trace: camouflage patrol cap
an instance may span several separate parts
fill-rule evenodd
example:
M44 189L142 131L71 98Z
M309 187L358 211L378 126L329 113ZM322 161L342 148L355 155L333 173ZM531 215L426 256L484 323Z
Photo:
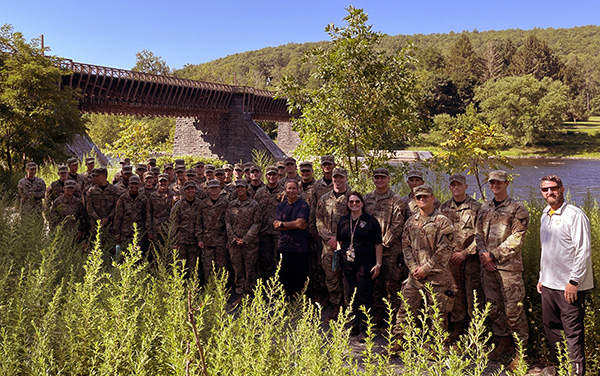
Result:
M137 164L136 167L136 171L142 171L140 170L147 171L147 166L143 164Z
M235 164L234 167L234 171L243 171L243 168L241 164Z
M259 166L255 165L254 165L250 167L250 172L256 171L261 172L262 172L262 170Z
M168 174L159 174L158 177L158 181L164 181L162 180L168 181Z
M205 164L205 172L214 172L215 170L215 166L211 164L207 164L206 166Z
M85 163L86 165L88 164L95 163L95 158L91 157L89 157L85 159Z
M215 171L215 175L220 175L218 174L225 175L225 172L223 168L216 168Z
M247 162L242 165L243 166L243 170L245 171L249 171L250 169L253 165L253 163L251 162Z
M222 168L225 170L229 170L233 171L233 166L230 164L224 164Z
M499 181L503 181L503 182L508 180L508 175L506 171L502 170L494 170L489 173L488 178L488 182L493 181L491 180Z
M32 168L37 168L37 164L34 162L28 162L26 165L26 169L28 170Z
M133 172L132 166L130 165L124 165L122 168L122 174L132 174Z
M247 180L245 179L239 179L235 181L235 187L243 187L247 188L248 184Z
M173 163L167 162L169 163L165 163L163 167L163 171L167 170L168 169L173 169Z
M152 165L156 165L157 161L156 158L152 157L147 159L147 164Z
M284 161L284 165L291 164L296 164L296 160L295 159L291 157L286 157Z
M178 165L185 165L185 160L183 159L175 159L174 164L175 162L176 167Z
M390 176L390 173L388 169L384 168L378 168L373 171L373 176Z
M176 173L185 172L185 167L182 165L176 165L175 172Z
M304 161L300 163L299 168L300 166L300 171L312 171L313 169L313 163L309 161Z
M58 172L59 174L63 172L67 172L69 171L68 167L64 165L60 165L58 168Z
M196 176L197 174L195 170L196 169L187 169L185 172L186 176Z
M155 175L159 175L160 173L160 168L155 166L156 167L151 167L150 171Z
M184 190L191 187L197 188L197 185L195 181L189 180L184 183Z
M108 176L108 172L106 168L100 167L98 168L96 168L92 169L91 175L94 176L101 175Z
M285 167L285 165L283 161L278 161L276 164L277 168L280 169L284 169Z
M143 178L146 179L147 177L151 177L153 178L155 177L154 173L150 172L152 171L148 171L143 174Z
M466 177L462 174L454 174L449 177L449 184L452 184L453 182L457 182L463 185L467 184L466 183Z
M207 182L207 188L219 188L221 187L220 183L221 184L219 180L216 179L212 179Z
M269 173L278 174L278 168L275 166L271 165L266 168L266 175L267 175L271 174Z
M79 164L79 160L76 158L69 158L67 161L67 166L69 166L75 164Z
M433 188L430 186L426 184L424 184L414 188L413 193L415 197L419 195L428 195L432 196L433 194Z
M347 177L347 170L343 168L339 167L337 167L333 170L332 175L332 176L341 175L339 176Z
M407 179L414 178L419 178L423 180L423 174L421 171L417 170L410 170L407 175Z
M129 165L131 162L130 158L123 158L119 163L122 165Z
M77 185L75 181L70 179L64 182L64 188L76 188Z
M129 184L136 184L134 183L140 184L141 182L141 180L138 175L132 175L129 179Z
M329 155L326 155L321 157L321 164L325 164L328 163L333 164L335 163L335 159L333 156Z

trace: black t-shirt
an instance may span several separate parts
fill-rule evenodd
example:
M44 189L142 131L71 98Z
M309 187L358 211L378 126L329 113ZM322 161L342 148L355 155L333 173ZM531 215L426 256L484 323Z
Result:
M294 230L288 230L280 231L278 246L278 250L288 252L308 252L308 244L307 240L308 236L308 230L292 229ZM308 223L310 210L307 203L302 199L298 199L297 201L290 205L286 199L277 206L276 211L275 220L286 222L294 221L300 218L305 219Z
M364 212L356 221L351 219L351 214L347 214L340 219L338 226L336 238L341 244L341 248L344 255L350 244L351 238L351 229L356 226L353 243L357 260L362 260L375 258L375 244L382 244L382 233L380 225L376 218Z

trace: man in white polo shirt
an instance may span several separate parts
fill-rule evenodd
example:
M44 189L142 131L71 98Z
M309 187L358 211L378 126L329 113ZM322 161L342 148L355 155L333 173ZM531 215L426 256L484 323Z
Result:
M590 221L582 210L564 201L564 188L560 177L553 175L546 175L540 181L541 192L548 205L542 213L540 231L541 247L540 278L536 288L542 296L542 317L552 359L557 362L557 343L562 342L562 331L564 330L574 374L585 375L584 340L584 329L585 297L586 291L593 288L590 233Z

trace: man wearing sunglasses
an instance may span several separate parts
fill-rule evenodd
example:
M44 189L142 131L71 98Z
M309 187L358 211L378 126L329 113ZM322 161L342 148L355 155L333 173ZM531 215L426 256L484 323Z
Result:
M582 210L565 202L562 180L557 175L546 175L540 181L541 194L548 205L542 213L540 229L541 250L540 273L537 289L542 299L542 318L552 360L557 363L557 344L563 342L562 331L564 331L568 346L568 352L575 375L585 375L584 340L584 329L585 299L586 291L594 288L591 255L590 221Z
M525 235L529 224L529 214L523 204L511 198L506 191L509 185L507 172L500 170L489 172L488 180L491 191L495 197L482 205L477 220L476 244L482 268L482 283L487 302L491 304L490 316L493 333L497 340L496 348L489 355L490 360L498 361L504 357L513 355L515 351L512 336L514 332L525 347L529 338L528 326L523 303L525 296L524 282L522 277L523 265L521 252ZM514 357L507 368L513 371L517 366L519 361L518 357Z

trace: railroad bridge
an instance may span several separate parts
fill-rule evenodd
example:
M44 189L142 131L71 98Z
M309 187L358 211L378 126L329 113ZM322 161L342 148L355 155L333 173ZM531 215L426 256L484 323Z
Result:
M62 85L80 89L82 95L79 106L82 112L108 114L177 117L174 145L174 155L190 155L221 158L234 163L243 160L249 160L253 149L266 150L277 160L284 158L285 154L265 133L255 121L274 121L284 125L285 130L289 130L290 115L287 110L286 99L275 99L270 91L247 87L205 82L74 62L70 60L62 60L60 66L74 73L63 77Z

